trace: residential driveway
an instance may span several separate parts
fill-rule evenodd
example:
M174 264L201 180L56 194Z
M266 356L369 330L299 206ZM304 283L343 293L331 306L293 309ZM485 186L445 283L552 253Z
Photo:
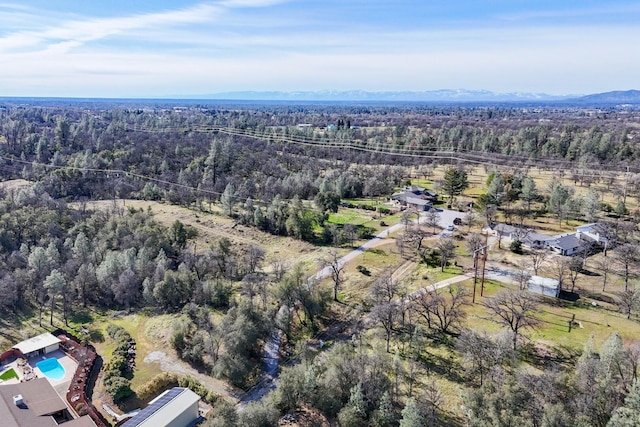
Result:
M440 217L439 225L444 229L449 226L454 224L454 219L457 218L463 219L465 213L453 210L443 209L437 209L438 213L439 213Z
M241 402L238 406L242 408L250 401L258 400L275 387L275 381L278 377L279 355L279 350L282 338L282 332L276 329L271 335L265 344L263 359L263 364L266 375L253 387L249 390L240 398ZM403 229L405 225L398 223L382 231L359 247L339 259L338 262L341 267L362 254L368 249L375 247L381 240L387 238L390 234ZM453 225L454 218L462 218L465 213L456 211L444 209L437 209L440 216L439 226L444 229L444 233L452 234L452 231L447 231L446 227ZM433 285L431 285L435 288L446 286L456 282L468 279L468 276L458 276ZM326 267L319 270L314 276L317 281L322 280L331 276L331 267ZM420 223L425 223L424 213L416 220Z

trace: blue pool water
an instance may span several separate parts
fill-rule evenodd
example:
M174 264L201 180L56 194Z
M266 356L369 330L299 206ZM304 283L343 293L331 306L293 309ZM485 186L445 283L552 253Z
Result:
M63 379L65 375L65 371L63 367L60 363L56 358L48 358L36 363L36 367L48 378L55 380L59 380Z

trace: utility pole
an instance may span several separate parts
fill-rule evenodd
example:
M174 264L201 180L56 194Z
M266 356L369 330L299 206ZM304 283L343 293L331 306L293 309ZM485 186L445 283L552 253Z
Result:
M486 267L486 263L488 252L488 236L489 235L485 234L485 244L483 252L482 268L481 289L481 296L483 296L484 291L485 273Z
M476 292L478 276L478 266L479 262L478 255L482 252L482 265L481 288L481 296L483 296L484 286L485 268L487 256L488 248L488 235L485 234L485 245L473 251L474 267L474 288L473 293L472 302L475 303Z
M477 261L478 255L478 249L477 249L473 251L474 269L474 281L473 292L472 303L475 303L476 291L477 280L478 272L478 259Z
M627 188L628 184L629 172L629 166L626 166L625 180L623 194L623 203L626 207Z

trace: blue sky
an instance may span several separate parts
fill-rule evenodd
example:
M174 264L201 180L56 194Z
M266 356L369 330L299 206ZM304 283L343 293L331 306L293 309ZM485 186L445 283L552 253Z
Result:
M236 0L198 1L136 0L87 1L59 0L0 0L0 96L148 97L202 95L231 91L303 91L322 90L415 91L445 89L484 89L499 92L543 92L551 94L580 94L640 87L640 5L639 1L457 0Z

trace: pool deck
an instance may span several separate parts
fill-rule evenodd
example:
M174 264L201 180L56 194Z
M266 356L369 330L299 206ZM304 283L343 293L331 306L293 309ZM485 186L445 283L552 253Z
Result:
M38 356L28 359L28 367L19 365L20 358L2 367L2 371L12 367L20 379L12 379L4 381L3 384L15 384L27 380L28 374L26 376L24 372L28 372L30 367L35 378L46 378L56 391L64 400L71 381L77 368L77 363L70 357L61 350L57 350L44 356ZM56 380L46 377L36 365L39 362L48 358L56 358L63 367L65 371L64 377L60 380Z
M77 363L62 351L61 350L57 350L44 356L40 356L29 359L29 363L33 368L33 370L38 378L47 378L47 379L53 387L64 400L71 381L77 367ZM60 380L56 380L46 377L35 364L47 358L56 358L63 367L65 371L64 377Z

